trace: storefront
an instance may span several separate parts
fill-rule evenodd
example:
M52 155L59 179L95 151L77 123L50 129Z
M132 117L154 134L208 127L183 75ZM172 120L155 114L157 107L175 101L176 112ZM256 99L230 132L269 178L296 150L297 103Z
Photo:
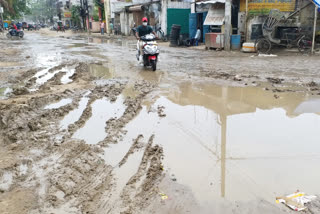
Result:
M191 31L199 26L202 33L203 42L205 42L205 34L210 32L217 33L224 33L225 29L225 20L226 12L225 10L226 0L210 0L208 1L203 1L195 2L192 6L192 12L190 16L194 21L190 23L190 28L191 35L195 34L195 30ZM239 1L231 1L231 10L226 14L230 14L231 18L230 34L238 34L238 21Z

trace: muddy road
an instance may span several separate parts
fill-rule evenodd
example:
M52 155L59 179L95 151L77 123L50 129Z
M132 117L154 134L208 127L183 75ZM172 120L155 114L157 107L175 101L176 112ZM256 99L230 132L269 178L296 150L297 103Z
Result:
M174 214L199 213L292 213L289 208L275 202L276 197L290 194L298 190L314 195L320 195L318 164L320 160L320 98L319 57L294 54L271 57L233 52L228 53L181 48L171 48L165 43L161 43L161 56L156 73L138 65L135 59L135 40L119 38L109 39L68 33L62 34L43 30L36 33L27 33L23 40L8 40L0 34L0 213L17 214L86 213L90 214L115 213L170 213ZM320 213L320 199L309 203L307 213Z

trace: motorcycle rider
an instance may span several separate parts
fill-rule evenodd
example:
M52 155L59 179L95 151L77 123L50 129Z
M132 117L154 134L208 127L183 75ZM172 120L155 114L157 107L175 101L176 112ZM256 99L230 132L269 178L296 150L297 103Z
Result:
M142 20L142 25L138 26L136 30L136 37L139 43L139 48L140 52L139 61L141 64L143 61L143 41L140 41L140 37L144 36L151 33L155 35L156 39L157 37L157 36L155 32L153 30L148 24L148 19L145 17L143 17Z
M17 34L18 29L15 23L13 22L12 24L13 30L11 34L13 36Z

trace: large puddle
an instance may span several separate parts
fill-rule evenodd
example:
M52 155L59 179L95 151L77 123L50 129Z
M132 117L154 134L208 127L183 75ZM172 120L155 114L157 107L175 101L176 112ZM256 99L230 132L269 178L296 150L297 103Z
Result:
M105 131L106 123L110 118L115 117L120 117L124 113L125 107L123 103L124 100L122 96L119 96L115 102L111 102L105 98L97 100L91 104L92 108L92 115L82 128L81 128L74 133L73 138L81 139L86 141L86 143L91 144L96 144L105 138L108 135Z
M200 205L208 207L215 202L245 202L254 201L258 203L258 199L263 199L273 204L275 203L275 197L291 193L298 189L311 194L320 194L320 188L318 184L320 174L317 170L320 159L320 115L320 103L318 98L308 97L301 93L278 93L279 98L275 98L273 93L260 88L241 88L185 83L163 95L152 104L146 105L137 117L130 122L125 128L128 132L123 141L106 149L105 160L115 167L131 146L132 140L142 133L147 139L151 134L155 134L154 142L163 146L164 150L164 168L175 175L178 183L189 187ZM164 106L165 117L160 118L157 113L158 106Z
M90 94L88 93L83 97L82 97L79 103L79 107L73 110L63 118L60 123L60 127L63 131L63 129L67 129L69 125L75 123L81 116L86 107L89 100L89 97L86 96Z

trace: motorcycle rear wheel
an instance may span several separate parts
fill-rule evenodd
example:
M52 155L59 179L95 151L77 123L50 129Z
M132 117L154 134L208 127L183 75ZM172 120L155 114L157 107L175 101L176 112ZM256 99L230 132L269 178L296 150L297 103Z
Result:
M8 38L12 38L11 34L9 33L7 33L6 36Z

